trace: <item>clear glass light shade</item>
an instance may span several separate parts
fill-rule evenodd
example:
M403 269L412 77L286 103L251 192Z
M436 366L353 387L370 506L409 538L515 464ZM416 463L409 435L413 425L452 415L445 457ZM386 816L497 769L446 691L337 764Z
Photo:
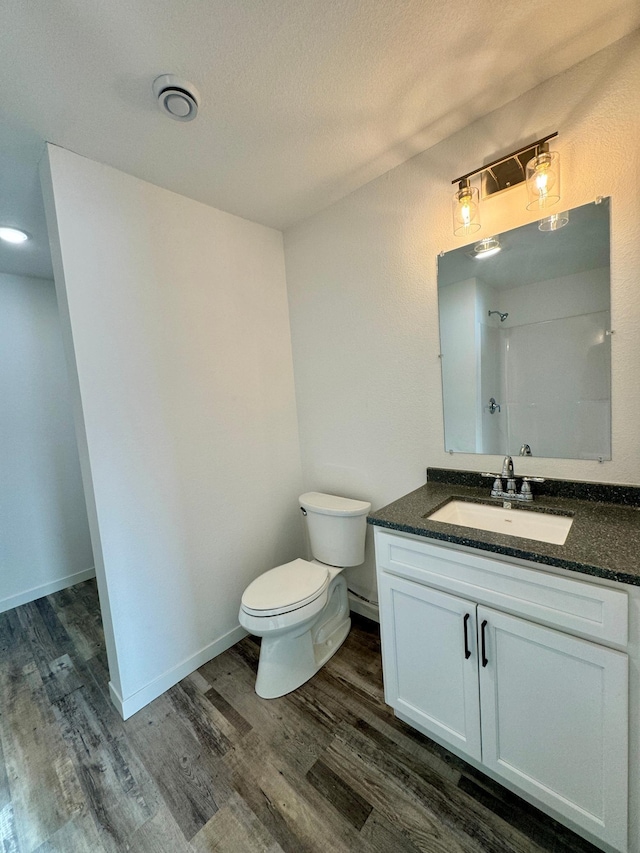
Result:
M465 236L475 233L480 229L479 200L479 192L478 188L470 186L468 179L460 182L458 191L454 194L453 201L453 216L454 234L457 236Z
M538 227L539 230L543 232L556 231L568 224L569 220L569 212L567 211L556 213L545 218L540 220Z
M486 258L496 254L501 251L502 247L497 236L491 236L493 237L488 237L481 240L474 246L474 257L477 259Z
M526 181L529 201L527 205L527 210L546 210L560 201L560 169L559 156L557 152L550 152L546 143L540 152L527 163L526 170Z

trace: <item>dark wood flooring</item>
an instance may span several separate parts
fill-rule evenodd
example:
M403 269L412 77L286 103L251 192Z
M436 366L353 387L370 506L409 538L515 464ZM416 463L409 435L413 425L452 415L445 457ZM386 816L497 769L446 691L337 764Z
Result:
M315 853L363 851L374 853L536 853L585 853L596 849L395 719L383 702L378 626L357 616L346 644L312 681L284 699L260 700L253 690L259 645L249 637L196 672L124 723L108 699L106 662L95 584L88 582L0 615L0 852L5 853L194 853Z

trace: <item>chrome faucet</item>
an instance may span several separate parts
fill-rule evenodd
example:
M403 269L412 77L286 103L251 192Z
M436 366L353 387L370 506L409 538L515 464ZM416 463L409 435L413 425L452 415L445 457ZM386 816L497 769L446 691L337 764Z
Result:
M515 496L516 492L516 484L513 461L511 456L505 456L503 462L502 473L501 475L502 481L506 480L506 489L504 489L509 497Z
M545 481L544 478L534 477L522 477L522 483L520 492L517 492L516 485L516 477L512 457L508 455L504 457L501 475L490 473L482 473L481 476L495 479L491 491L491 497L503 499L503 504L505 508L509 508L511 501L528 502L534 501L530 486L531 481L541 483Z

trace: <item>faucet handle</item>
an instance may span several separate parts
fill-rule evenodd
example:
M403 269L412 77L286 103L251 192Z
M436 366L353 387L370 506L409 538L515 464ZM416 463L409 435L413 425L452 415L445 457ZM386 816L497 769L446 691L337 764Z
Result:
M533 501L533 495L527 478L523 478L522 482L520 495L522 500L527 501Z
M545 478L537 477L522 477L521 495L521 499L528 502L533 501L533 495L531 491L530 483L533 482L537 483L541 483L545 482Z
M491 492L491 497L499 497L502 495L503 487L502 483L501 476L497 474L486 472L482 472L481 476L485 478L490 478L494 480Z

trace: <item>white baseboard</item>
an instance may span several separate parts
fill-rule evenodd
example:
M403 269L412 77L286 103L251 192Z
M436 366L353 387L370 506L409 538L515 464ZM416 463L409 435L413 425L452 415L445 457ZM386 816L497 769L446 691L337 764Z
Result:
M112 701L125 721L130 717L195 670L240 641L248 633L239 625L229 632L206 646L196 653L161 675L131 695L124 699L120 695L113 684L109 681L109 690Z
M89 579L95 577L95 569L92 567L86 570L62 577L54 581L30 589L4 599L0 600L0 613L22 605L69 587Z
M379 609L377 605L355 595L350 590L348 597L350 610L356 613L379 623Z

